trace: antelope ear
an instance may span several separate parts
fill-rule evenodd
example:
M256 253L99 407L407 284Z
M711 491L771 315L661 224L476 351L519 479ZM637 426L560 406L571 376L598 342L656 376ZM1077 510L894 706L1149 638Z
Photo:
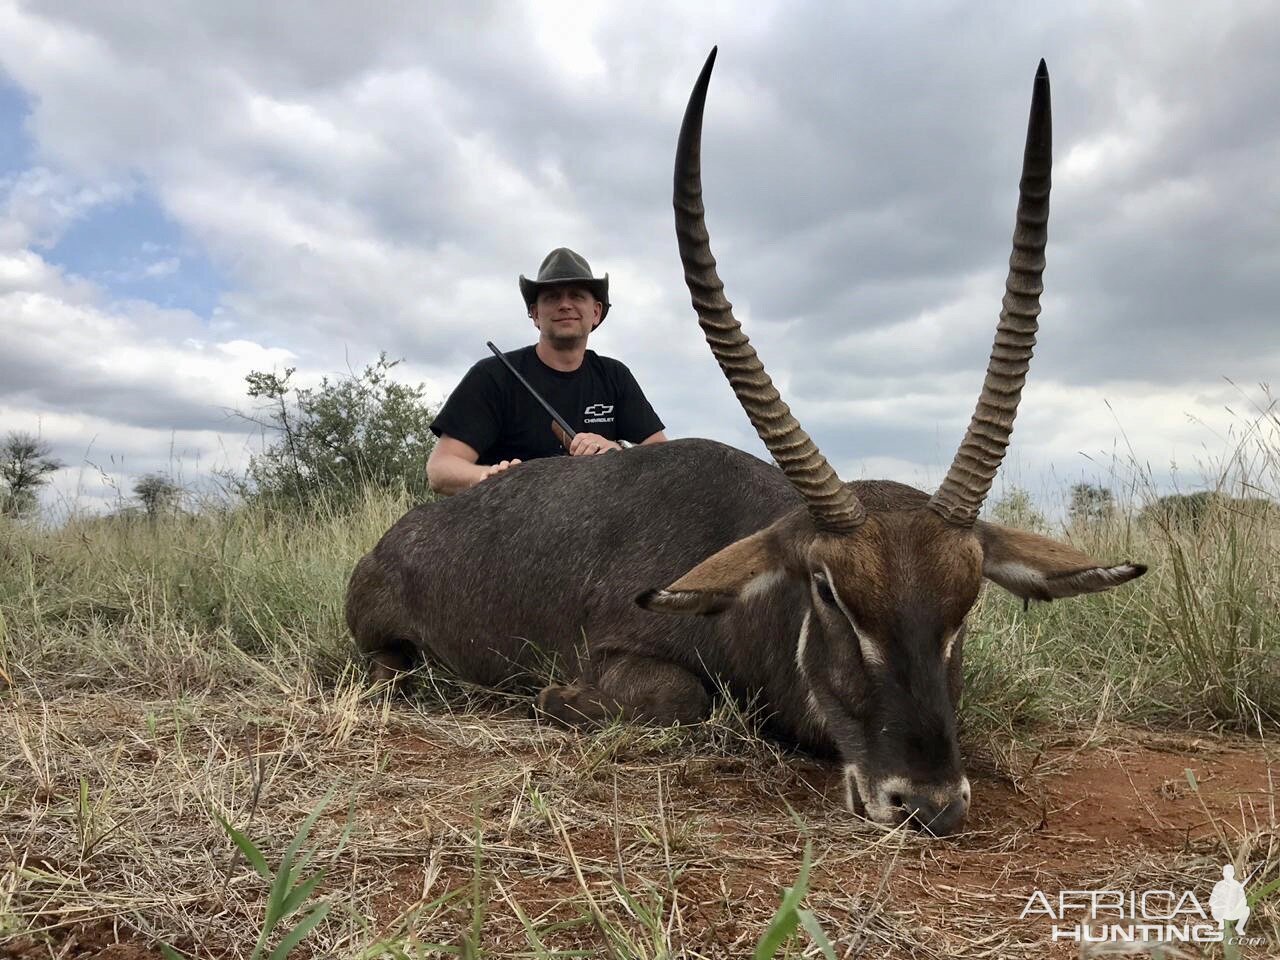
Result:
M785 575L784 558L772 526L727 546L703 561L665 588L648 590L636 598L636 603L646 610L672 614L703 615L720 613L742 597L757 590L766 589Z
M983 575L1020 598L1045 601L1102 591L1137 578L1146 572L1146 565L1127 563L1110 566L1101 564L1071 546L1040 535L981 521L974 526L983 547Z

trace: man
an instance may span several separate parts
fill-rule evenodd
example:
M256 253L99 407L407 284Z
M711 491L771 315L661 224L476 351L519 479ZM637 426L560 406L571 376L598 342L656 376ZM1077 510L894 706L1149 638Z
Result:
M625 365L587 349L588 336L606 318L609 308L608 275L595 279L586 260L567 248L556 248L543 261L535 281L520 275L519 285L529 315L539 332L538 343L506 354L508 360L534 388L577 432L567 451L573 457L594 455L620 449L619 440L647 444L665 441L664 427ZM478 361L460 382L430 427L439 438L427 462L429 486L439 494L452 495L529 459L565 454L565 449L551 429L551 419L495 356Z

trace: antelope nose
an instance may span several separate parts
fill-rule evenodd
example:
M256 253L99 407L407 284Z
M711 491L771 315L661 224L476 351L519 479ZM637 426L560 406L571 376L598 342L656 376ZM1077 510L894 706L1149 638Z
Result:
M913 827L940 837L955 832L964 822L970 803L970 788L967 778L962 777L958 783L940 786L921 785L905 790L888 786L881 789L881 804L896 811L900 822L909 820Z

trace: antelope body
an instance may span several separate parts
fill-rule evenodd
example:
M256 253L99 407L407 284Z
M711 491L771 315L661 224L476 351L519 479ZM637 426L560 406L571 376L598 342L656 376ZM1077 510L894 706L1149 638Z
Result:
M955 714L961 691L965 620L985 577L1023 598L1047 600L1105 589L1142 575L1140 564L1102 565L1062 542L976 520L1008 441L1034 339L1047 223L1050 152L1048 77L1042 62L1036 78L1009 282L983 393L951 470L935 495L889 481L842 483L782 402L724 298L702 217L699 155L703 106L715 54L713 50L691 96L677 148L675 204L678 242L699 323L743 406L782 470L714 440L679 440L596 457L546 459L523 464L447 500L418 507L407 513L354 569L347 596L347 619L358 646L382 673L401 670L426 656L475 684L493 685L545 676L550 662L568 682L544 687L537 698L541 713L571 725L620 718L651 722L695 722L706 717L716 685L764 710L775 733L803 747L838 756L868 817L883 823L911 822L943 835L961 824L971 800L957 745Z

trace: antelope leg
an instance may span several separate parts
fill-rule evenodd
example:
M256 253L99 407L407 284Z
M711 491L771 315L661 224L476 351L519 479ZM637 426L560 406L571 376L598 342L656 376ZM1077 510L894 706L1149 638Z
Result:
M551 720L569 726L598 726L617 720L661 725L698 723L705 719L710 712L710 698L701 680L684 668L670 661L633 654L610 655L606 661L596 663L594 680L584 678L572 684L547 686L536 698L536 711Z

